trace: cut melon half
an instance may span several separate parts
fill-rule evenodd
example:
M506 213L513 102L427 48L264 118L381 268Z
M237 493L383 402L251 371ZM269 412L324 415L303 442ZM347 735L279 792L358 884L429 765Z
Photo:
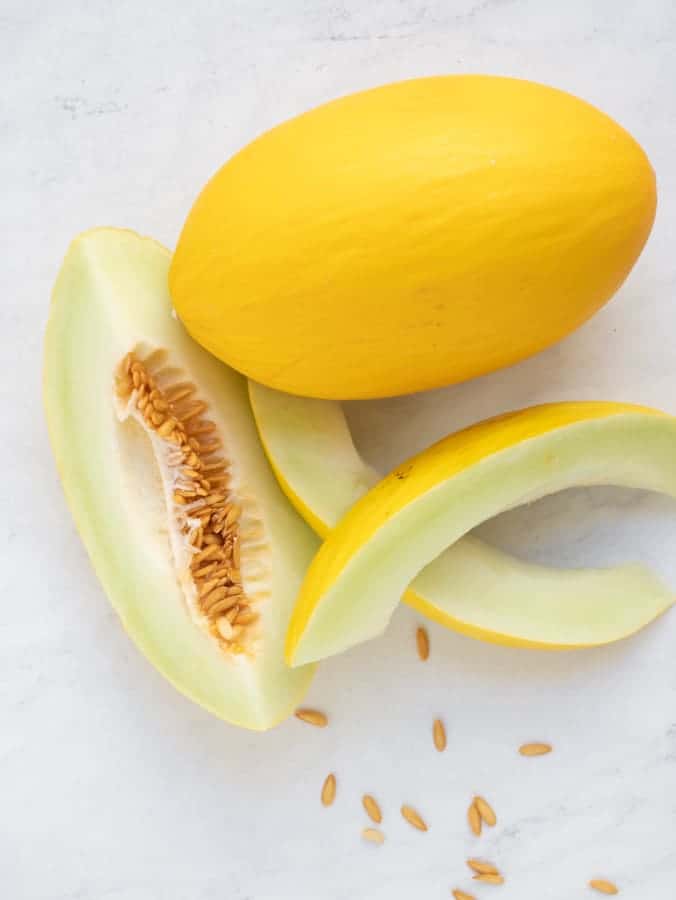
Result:
M427 617L462 633L501 644L547 649L561 649L594 646L622 639L645 626L673 603L674 595L655 575L639 563L604 569L562 570L531 564L494 548L467 534L445 549L417 574L402 599ZM380 478L358 455L341 407L337 402L294 397L250 382L249 390L256 421L268 456L285 493L316 531L324 537L348 511ZM627 407L604 404L603 409L623 410Z
M287 502L264 456L251 412L245 379L215 360L191 339L174 316L166 287L170 253L158 244L128 231L101 229L83 234L71 245L55 286L45 345L44 395L50 438L69 505L95 569L127 632L151 661L180 691L225 720L252 729L267 729L290 713L304 694L313 674L313 666L291 671L283 660L284 639L293 603L305 571L318 545L317 538Z

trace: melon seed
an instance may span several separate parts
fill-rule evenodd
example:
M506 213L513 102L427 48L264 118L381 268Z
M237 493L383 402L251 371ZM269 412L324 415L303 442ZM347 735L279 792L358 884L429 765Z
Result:
M502 885L504 882L504 877L499 874L487 873L480 873L473 876L473 880L484 883L494 885Z
M479 814L484 823L490 827L496 826L497 821L496 814L488 802L482 796L475 796L474 803Z
M430 647L428 633L424 627L421 626L417 628L416 635L416 644L419 657L422 661L426 661L429 657Z
M317 727L326 727L328 723L328 719L326 715L319 711L311 709L299 709L295 711L295 716L302 721Z
M493 864L476 859L468 859L467 864L476 874L499 874L499 870Z
M467 812L467 818L471 831L477 836L481 836L482 826L482 819L480 814L474 801L472 801Z
M321 801L324 806L327 807L333 804L336 794L336 780L335 776L332 772L326 778L323 784L321 794Z
M367 814L371 820L377 824L382 823L382 814L379 806L373 795L365 794L362 798L362 804Z
M428 826L417 811L412 807L404 804L401 808L401 813L405 820L415 828L421 831L425 832L428 830Z
M445 728L442 721L440 719L436 719L433 724L433 741L437 751L442 752L446 749L447 743Z
M529 757L542 756L550 753L553 749L551 745L544 743L535 742L533 743L528 743L523 745L519 748L519 752L522 756Z
M590 887L600 893L607 895L616 895L620 892L615 884L605 879L592 879L589 883Z
M379 829L369 827L362 829L362 837L367 841L381 845L383 844L385 838L383 832Z

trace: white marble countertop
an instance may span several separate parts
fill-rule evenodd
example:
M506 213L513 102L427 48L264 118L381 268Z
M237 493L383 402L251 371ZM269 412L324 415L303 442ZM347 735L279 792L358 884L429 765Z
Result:
M209 0L94 3L89 0L3 0L0 21L3 305L2 356L4 511L0 528L0 896L15 900L441 900L453 885L470 888L464 858L478 850L504 867L507 885L475 891L482 900L570 900L590 896L587 879L602 875L617 881L624 897L670 900L676 895L676 616L673 612L635 639L610 649L553 655L486 646L433 626L431 662L419 664L414 651L415 614L402 608L385 638L324 664L308 699L331 712L331 727L321 732L293 720L262 736L230 728L179 696L137 652L120 627L89 566L66 508L48 448L40 399L41 345L51 283L71 235L97 223L129 226L172 244L198 187L232 151L274 122L341 93L403 77L453 71L515 74L561 86L597 104L631 130L646 148L659 175L660 209L652 238L636 269L613 303L573 337L517 368L432 395L349 406L355 432L367 456L383 467L458 425L516 406L557 398L618 398L659 405L676 414L676 156L676 8L671 0L378 0ZM491 539L533 558L590 564L637 557L653 563L676 587L676 504L654 497L607 490L576 492L506 516L483 529ZM500 823L478 846L467 833L464 808L476 790L492 799ZM381 798L387 842L381 849L362 843L360 796L367 789ZM429 834L415 833L397 814L401 802L414 803L431 823ZM339 775L339 798L329 811L319 807L318 788L330 769ZM552 756L527 762L515 748L532 737L554 743ZM436 715L447 722L450 746L443 755L433 751L429 726Z

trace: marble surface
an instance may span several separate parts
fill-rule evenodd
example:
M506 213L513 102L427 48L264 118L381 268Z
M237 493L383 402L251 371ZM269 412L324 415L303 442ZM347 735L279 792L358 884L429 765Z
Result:
M308 699L331 713L331 727L321 732L291 720L267 735L227 727L180 696L152 669L126 638L95 579L66 509L47 444L40 399L41 344L51 283L71 235L96 224L125 225L172 243L199 185L241 144L279 120L340 93L403 77L452 71L510 73L576 91L620 120L645 145L659 175L660 209L653 237L632 276L609 307L564 343L509 371L430 395L349 406L350 419L367 458L384 467L458 425L508 408L555 398L619 398L659 405L675 413L676 234L676 8L671 0L378 0L226 0L86 2L82 0L3 0L0 16L2 222L2 464L4 504L0 538L0 895L16 900L438 900L453 886L471 888L463 860L473 852L495 859L507 874L507 885L475 892L508 900L569 900L590 896L586 883L594 875L616 879L623 897L671 900L676 872L676 613L622 645L584 653L551 655L486 646L433 627L431 660L424 666L414 656L415 615L402 608L384 638L324 664ZM676 588L676 503L645 495L607 490L574 492L503 517L483 529L488 538L532 558L575 564L638 558L654 563ZM469 837L463 813L475 790L492 799L500 824L478 843ZM382 802L387 843L380 849L360 842L362 791L372 791ZM417 806L432 826L426 835L412 831L397 814L403 801ZM319 786L329 769L338 773L338 801L328 812L318 805ZM552 741L555 754L525 762L515 748L529 738ZM429 728L437 715L446 720L450 745L443 755L433 751Z

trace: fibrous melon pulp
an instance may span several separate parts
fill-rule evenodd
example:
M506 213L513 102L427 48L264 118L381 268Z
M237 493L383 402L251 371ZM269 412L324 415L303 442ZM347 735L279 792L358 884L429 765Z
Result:
M184 693L227 721L257 729L268 728L291 712L311 680L312 666L293 673L284 665L282 648L291 608L305 570L317 546L317 540L280 491L261 449L249 405L245 380L198 347L173 315L166 285L170 254L156 243L126 231L103 229L81 235L69 249L55 288L46 338L44 392L50 437L69 504L97 574L130 635L158 669Z

